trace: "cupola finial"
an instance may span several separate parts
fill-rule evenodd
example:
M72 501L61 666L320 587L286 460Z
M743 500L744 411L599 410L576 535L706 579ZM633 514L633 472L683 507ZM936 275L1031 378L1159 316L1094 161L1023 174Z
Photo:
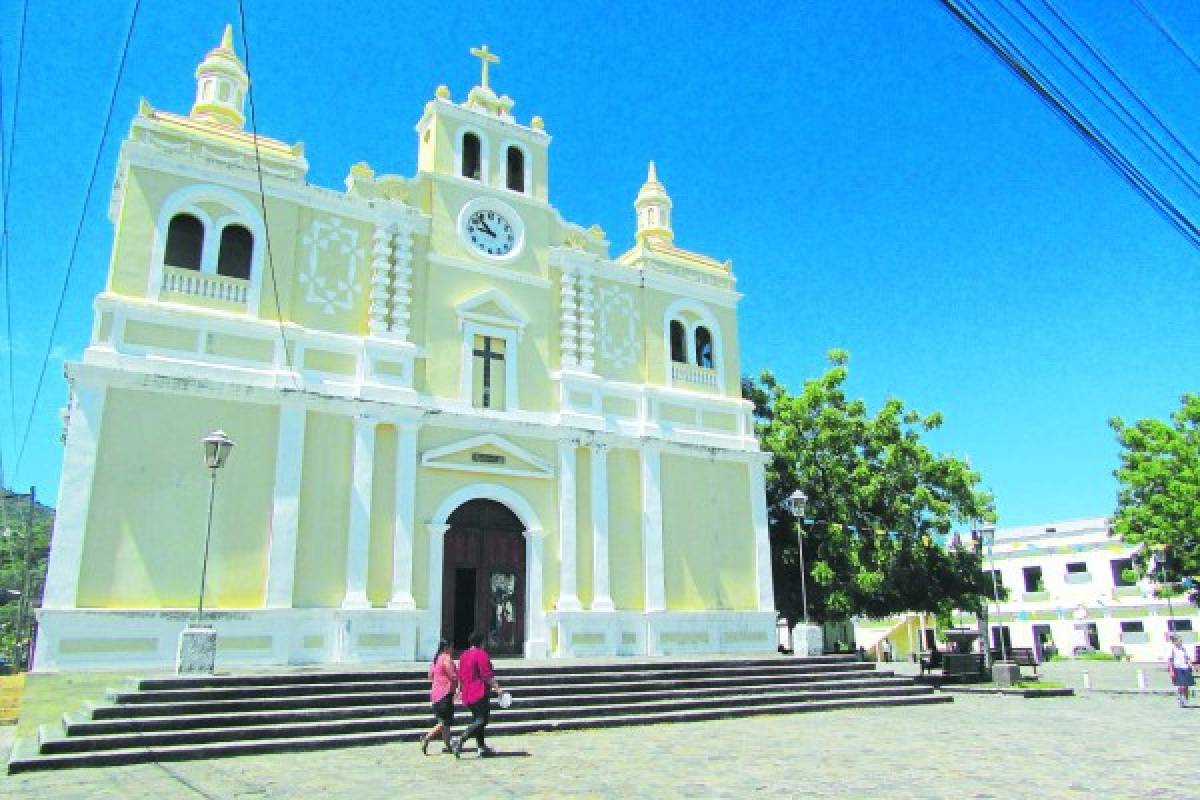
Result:
M673 231L671 225L671 216L672 202L664 186L658 179L655 162L650 160L646 180L635 199L635 208L637 215L637 230L636 237L640 244L649 239L653 239L669 243L673 241Z
M219 45L210 51L196 69L195 76L197 83L196 97L191 113L192 118L207 120L239 128L243 127L245 118L243 112L245 96L249 84L248 75L234 48L232 25L226 24Z

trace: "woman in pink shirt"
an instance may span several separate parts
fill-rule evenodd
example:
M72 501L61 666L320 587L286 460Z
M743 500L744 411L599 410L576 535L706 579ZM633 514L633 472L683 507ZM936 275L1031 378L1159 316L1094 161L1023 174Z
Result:
M443 639L439 644L438 651L429 669L429 675L431 682L431 698L432 708L437 722L434 727L421 738L422 753L427 755L427 748L430 741L440 736L444 743L444 752L451 752L451 729L454 713L454 691L458 682L457 673L451 654L450 644Z
M494 677L491 661L483 646L485 638L483 633L473 632L467 640L471 646L461 655L459 667L462 701L472 713L472 721L455 742L453 751L456 758L460 757L463 742L472 737L477 740L480 757L490 757L496 753L485 742L485 729L490 717L489 689L498 694L502 691Z

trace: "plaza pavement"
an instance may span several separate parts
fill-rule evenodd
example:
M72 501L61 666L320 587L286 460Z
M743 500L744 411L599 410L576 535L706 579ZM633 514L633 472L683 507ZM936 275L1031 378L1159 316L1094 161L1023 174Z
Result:
M451 798L474 797L531 798L815 797L886 798L1153 798L1179 800L1200 796L1200 708L1182 709L1165 693L1117 694L1090 691L1073 698L1028 700L1015 697L961 695L950 705L846 711L498 738L491 742L510 757L482 760L466 753L460 762L447 755L422 756L412 743L331 751L0 776L0 798L90 798L174 800L178 798ZM1070 684L1087 665L1096 683L1135 685L1136 665L1067 663L1046 665L1051 679ZM0 728L0 752L6 751L13 727ZM1162 670L1156 665L1141 665L1152 676Z

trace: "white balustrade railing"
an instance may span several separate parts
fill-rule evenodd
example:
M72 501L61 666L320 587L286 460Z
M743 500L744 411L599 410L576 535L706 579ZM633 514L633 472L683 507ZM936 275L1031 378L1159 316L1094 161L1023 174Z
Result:
M717 374L716 370L689 364L674 362L672 366L672 378L675 383L685 383L712 388L717 388Z
M164 267L162 288L164 292L170 292L187 296L210 299L238 304L245 304L247 299L249 284L248 280L200 272L188 268Z

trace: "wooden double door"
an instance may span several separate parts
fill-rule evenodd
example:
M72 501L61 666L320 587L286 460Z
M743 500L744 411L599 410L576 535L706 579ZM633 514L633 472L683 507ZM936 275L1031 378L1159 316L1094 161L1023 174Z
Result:
M442 599L442 637L451 643L456 653L466 648L469 635L476 630L486 633L488 653L493 656L519 656L523 654L525 627L526 565L524 527L516 516L506 506L491 500L477 499L460 506L448 519L450 527L444 536Z

